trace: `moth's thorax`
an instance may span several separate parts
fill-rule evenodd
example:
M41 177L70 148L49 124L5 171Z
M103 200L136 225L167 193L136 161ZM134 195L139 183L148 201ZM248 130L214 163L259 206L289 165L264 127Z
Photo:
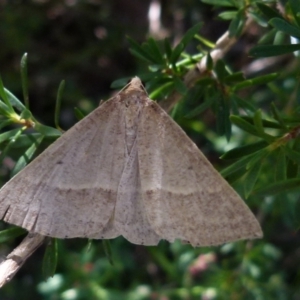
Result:
M129 154L136 138L139 121L140 115L143 108L145 104L145 100L146 96L144 91L141 91L137 90L135 91L129 91L126 95L124 99L125 124L126 136L125 136L128 152Z

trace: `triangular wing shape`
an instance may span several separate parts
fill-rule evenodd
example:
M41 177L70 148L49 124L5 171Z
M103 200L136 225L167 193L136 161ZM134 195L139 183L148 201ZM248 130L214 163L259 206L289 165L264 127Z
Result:
M149 105L145 106L140 120L137 139L142 195L149 222L156 233L162 238L171 242L175 239L185 240L195 246L204 246L217 245L232 241L243 239L250 239L262 237L262 231L255 217L240 197L220 175L178 125L154 102L149 99Z
M217 172L182 130L157 104L148 98L137 77L126 88L110 100L106 102L69 130L0 190L0 217L10 223L23 227L30 231L59 238L83 237L96 238L113 238L121 234L132 243L150 245L156 245L161 238L172 242L176 239L187 241L196 246L216 245L235 240L261 237L262 233L258 222L240 197Z
M86 237L93 235L101 236L101 232L112 217L117 197L118 187L125 162L124 117L120 98L118 95L103 104L78 123L64 134L40 155L13 178L1 189L0 198L0 218L7 222L23 227L30 231L59 238ZM110 238L119 234L111 230L105 237Z

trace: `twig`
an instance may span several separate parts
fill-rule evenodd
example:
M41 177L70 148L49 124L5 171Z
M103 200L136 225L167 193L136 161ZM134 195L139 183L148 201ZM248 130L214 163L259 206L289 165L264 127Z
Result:
M14 249L6 258L0 265L0 288L11 280L29 256L44 242L45 236L40 235L35 233L29 233L21 243L21 244Z
M229 31L226 31L217 41L214 49L210 53L214 65L219 59L225 56L225 55L236 42L237 41L236 37L229 37ZM205 75L206 67L206 62L207 56L205 56L197 63L195 67L187 72L184 78L185 85L189 88L193 86L195 82ZM161 107L168 112L172 109L177 102L182 98L182 95L175 90L165 101L160 102ZM254 22L252 18L248 18L242 31L245 32Z

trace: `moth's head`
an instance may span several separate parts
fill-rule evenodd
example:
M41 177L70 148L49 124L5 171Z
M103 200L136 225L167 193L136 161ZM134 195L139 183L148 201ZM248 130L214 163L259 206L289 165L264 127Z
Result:
M136 76L137 77L132 78L130 82L128 84L124 89L126 93L132 93L130 92L136 93L141 92L147 95L147 93L140 79Z
M137 90L144 90L143 84L142 83L139 77L135 76L137 77L132 78L132 79L129 84L130 87Z
M131 81L125 88L121 97L122 97L124 102L123 101L126 111L126 116L127 122L128 124L136 122L140 112L143 108L147 104L148 98L147 94L143 86L141 81L138 77L134 77Z

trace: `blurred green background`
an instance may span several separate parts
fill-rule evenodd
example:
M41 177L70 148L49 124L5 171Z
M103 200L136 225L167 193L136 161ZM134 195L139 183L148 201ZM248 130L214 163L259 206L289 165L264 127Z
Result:
M267 197L249 198L247 202L258 216L265 234L265 239L256 241L243 241L210 248L196 248L176 242L172 244L161 242L158 247L144 247L131 244L121 237L111 241L113 266L105 255L102 241L94 241L89 245L86 239L58 240L58 264L55 276L45 281L42 274L42 263L45 246L37 250L27 261L12 281L0 290L0 300L35 299L63 300L92 299L158 299L162 300L175 299L262 299L300 299L300 277L299 266L300 260L299 215L295 207L299 207L299 194L285 194L278 203ZM86 114L97 107L101 99L108 99L115 91L109 87L113 81L125 77L129 78L147 71L147 64L138 60L130 54L127 35L139 42L145 41L150 35L158 39L168 37L175 45L189 28L200 21L205 22L200 34L215 42L228 28L229 22L216 18L223 8L206 4L198 0L181 1L177 0L145 1L123 0L106 1L96 0L84 1L68 0L64 1L30 0L26 1L0 0L0 72L5 86L21 99L20 60L24 53L28 52L28 67L30 108L34 116L45 125L54 126L54 109L57 90L61 80L66 80L66 87L63 95L60 124L63 129L68 129L77 121L73 111L75 106ZM221 168L218 157L231 147L241 145L248 138L235 128L230 144L216 133L214 115L209 112L189 120L184 119L184 114L190 106L183 104L176 113L175 118L217 168ZM246 52L255 44L255 39L262 33L260 28L253 26L245 36L239 40L226 57L228 64L235 70L239 70L251 75L266 70L277 70L286 65L286 59L255 68ZM262 108L274 100L271 91L263 87L244 92L243 98L253 96ZM288 70L282 82L282 92L288 93L298 74ZM0 253L2 258L21 242L23 237L0 245ZM156 23L149 16L149 7L161 9L160 23ZM6 161L6 167L1 169L2 182L9 177L8 168L14 161ZM197 49L192 45L188 50L195 54ZM0 223L1 229L8 228L8 224ZM281 102L282 108L287 104Z

